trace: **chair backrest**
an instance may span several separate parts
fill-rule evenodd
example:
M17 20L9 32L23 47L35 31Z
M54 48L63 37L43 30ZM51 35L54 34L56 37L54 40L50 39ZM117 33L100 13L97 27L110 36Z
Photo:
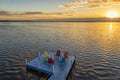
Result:
M50 56L46 50L44 53L44 55L46 58L50 58Z
M60 57L60 50L57 50L56 52L56 56L59 57Z
M56 62L51 58L48 58L48 63L53 64Z
M66 60L67 57L68 59L68 52L66 51L64 51L64 55L63 56L59 61L60 63L64 63Z
M68 52L66 50L64 53L64 58L68 58Z

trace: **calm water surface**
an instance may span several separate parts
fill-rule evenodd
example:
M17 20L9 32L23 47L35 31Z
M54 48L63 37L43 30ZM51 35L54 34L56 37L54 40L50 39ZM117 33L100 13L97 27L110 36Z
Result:
M27 58L29 62L30 61L35 58L38 54L38 52L49 51L55 51L60 48L63 52L64 50L68 51L71 55L75 53L76 57L76 62L73 70L71 75L71 79L69 80L120 80L120 23L116 22L87 22L0 22L0 80L37 80L39 79L37 75L28 72L27 74L25 64L25 58Z

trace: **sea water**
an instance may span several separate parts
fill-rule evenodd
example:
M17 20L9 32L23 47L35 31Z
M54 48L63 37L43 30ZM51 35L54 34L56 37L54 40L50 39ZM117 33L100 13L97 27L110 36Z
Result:
M61 50L61 52L68 51L69 55L76 55L76 60L75 65L70 75L70 80L120 80L120 23L118 22L0 22L0 80L38 80L39 76L35 74L26 71L25 61L26 57L28 61L30 61L36 57L37 57L39 52L42 54L45 51L54 51Z

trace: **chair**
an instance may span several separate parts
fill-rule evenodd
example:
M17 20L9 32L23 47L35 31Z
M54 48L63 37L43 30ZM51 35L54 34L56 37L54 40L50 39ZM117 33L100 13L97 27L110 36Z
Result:
M59 57L60 57L60 52L61 54L60 50L57 50L56 52L56 56Z

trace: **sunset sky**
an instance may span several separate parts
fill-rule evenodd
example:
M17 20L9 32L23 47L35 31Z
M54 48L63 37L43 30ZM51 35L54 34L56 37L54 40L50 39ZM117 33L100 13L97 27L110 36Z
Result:
M112 11L117 13L117 17L120 17L120 9L119 11L120 5L120 0L0 0L0 20L41 20L58 19L81 18L95 18L106 17L108 12Z

